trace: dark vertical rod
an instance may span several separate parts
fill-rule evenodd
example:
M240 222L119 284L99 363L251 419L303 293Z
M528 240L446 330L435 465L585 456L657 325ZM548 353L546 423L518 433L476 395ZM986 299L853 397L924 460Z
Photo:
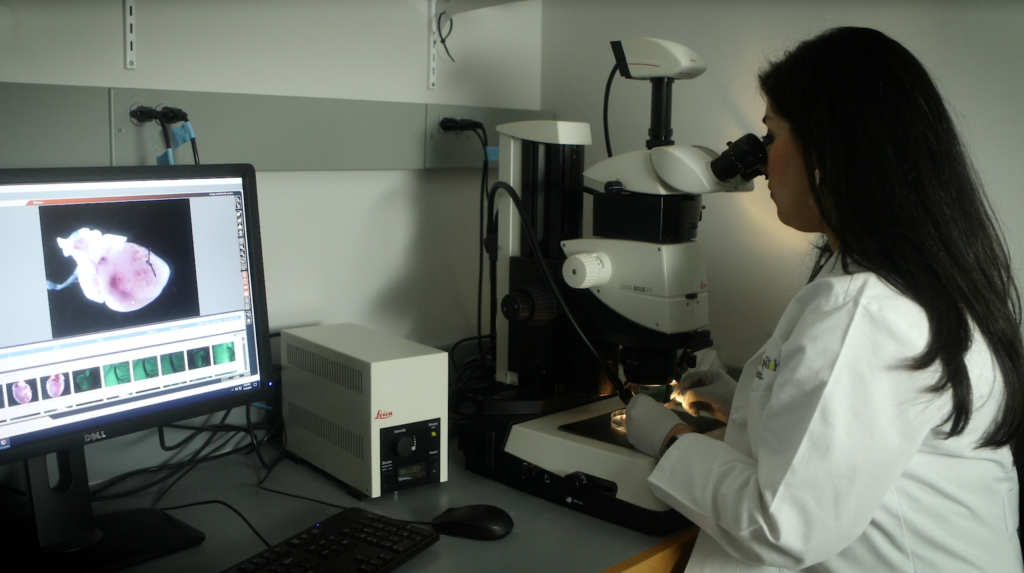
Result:
M652 88L651 97L651 121L649 131L649 138L646 143L647 150L662 146L673 145L671 122L672 90L673 78L652 78L651 83Z

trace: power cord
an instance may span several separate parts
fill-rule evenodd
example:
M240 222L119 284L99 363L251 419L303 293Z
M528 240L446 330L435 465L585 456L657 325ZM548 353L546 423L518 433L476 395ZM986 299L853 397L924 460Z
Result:
M228 436L226 440L212 450L208 456L199 462L192 464L159 494L153 503L154 507L170 490L200 463L213 459L218 459L230 455L227 451L222 455L214 453L224 447L234 439L238 433L246 433L251 441L251 446L242 446L231 451L230 453L242 452L246 455L251 452L255 451L260 462L265 468L271 467L265 461L260 450L261 445L271 438L282 422L281 417L271 426L266 435L259 440L256 439L255 428L251 420L250 404L246 404L246 416L247 426L244 428L221 423L216 425L217 427L236 428L232 434Z
M279 418L272 428L271 428L261 441L257 441L253 424L251 418L251 412L250 405L247 405L245 410L248 433L252 443L253 451L255 452L260 463L264 468L269 469L273 467L265 461L260 449L261 444L268 440L275 430L283 424L283 419Z
M446 41L453 29L453 19L449 15L448 22L448 30L447 34L442 34L441 29L442 29L441 22L442 16L446 15L446 11L442 11L437 18L437 31L441 45L444 47L446 53L453 63L455 61L447 46Z
M487 154L488 141L486 129L481 124L478 129L482 131L483 135L477 134L481 141L484 152L479 210L480 214L478 249L478 275L477 320L478 354L483 358L482 313L482 297L484 258L485 225L483 212L489 181L489 158ZM489 335L493 347L496 332L492 330Z
M167 446L161 427L158 431L160 436L161 448L165 451L172 451L184 446L202 432L211 432L211 435L203 445L187 459L183 461L134 470L111 478L92 491L93 501L103 501L125 497L143 492L177 476L175 480L160 493L157 499L161 498L179 481L197 465L239 453L248 453L254 450L254 444L248 444L222 452L217 452L226 446L241 433L250 434L249 428L224 423L230 413L230 409L223 416L220 423L199 427L179 425L168 425L169 428L192 430L193 434L171 446ZM155 480L131 490L105 496L99 494L126 480L136 476L156 473L165 471L169 473ZM268 433L256 443L257 447L261 445L274 435L274 431L280 421L269 425L263 424L252 425L252 436L259 429L269 429ZM232 432L223 441L204 455L202 455L220 432Z
M218 459L223 455L218 457L214 453L225 446L234 439L235 435L229 435L224 441L215 448L212 449L210 454L198 462L191 464L183 471L168 485L157 495L156 499L152 502L152 506L156 506L171 489L201 463L214 459ZM233 453L246 450L247 446L230 451Z
M457 375L460 369L455 360L455 353L459 346L465 343L485 338L489 338L489 336L478 335L477 336L473 336L462 339L453 344L449 352L449 361L456 371ZM479 327L479 313L478 315L478 329Z
M476 135L482 146L484 155L482 169L479 211L480 215L479 226L478 259L477 333L478 347L478 354L482 359L484 355L483 343L482 322L483 273L484 265L485 219L484 212L488 186L490 164L487 149L489 144L487 130L481 122L470 119L461 119L446 117L441 119L439 126L443 131L471 131ZM493 347L495 332L493 325L489 337Z
M338 509L352 509L352 506L344 506L309 497L299 495L270 488L264 485L264 484L285 456L283 452L282 454L262 479L257 483L257 488L264 491L315 503ZM430 522L423 522L392 518L401 522L420 525L430 525Z
M172 478L183 470L197 463L217 458L212 455L201 461L196 461L217 435L215 430L203 445L185 461L131 471L111 479L90 492L93 502L117 499L130 496L152 488ZM101 496L99 494L109 489L118 483L136 475L159 471L168 470L172 470L167 474L142 486L123 492ZM227 410L219 423L224 423L231 411Z
M340 509L349 509L351 506L344 506L335 504L321 500L290 493L270 488L264 485L264 484L284 457L283 453L282 456L275 463L257 485L258 489L285 496L304 500Z
M172 141L172 132L170 125L176 123L184 123L183 127L174 129L174 136L188 137L191 143L195 164L199 166L200 162L196 139L187 114L183 109L166 106L158 110L148 106L139 106L130 110L129 114L132 119L139 124L151 122L156 122L160 127L163 135L169 161L173 166L173 153L174 145ZM178 133L183 128L184 132Z
M177 123L185 123L190 121L188 115L183 109L166 106L158 110L159 119L158 120L165 129L167 125ZM199 165L200 163L196 140L190 126L188 126L188 131L194 158L195 165Z
M163 511L168 511L197 506L214 504L224 506L240 517L245 523L261 541L267 548L273 547L258 531L246 517L239 511L229 504L225 502L217 500L209 500L207 501L198 502L163 508L157 508Z

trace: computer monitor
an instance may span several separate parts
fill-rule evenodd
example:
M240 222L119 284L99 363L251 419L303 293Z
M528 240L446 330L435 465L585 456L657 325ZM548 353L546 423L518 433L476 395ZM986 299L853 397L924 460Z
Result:
M204 536L159 511L92 516L83 446L87 444L270 398L273 394L254 169L251 165L214 165L0 170L0 408L0 465L24 461L34 525L30 541L45 553L73 551L58 558L80 570L110 566L86 564L86 559L115 559L126 565L175 550L154 539L162 537L180 546L201 542ZM58 484L50 486L45 455L57 452ZM130 537L133 531L145 531L145 542Z

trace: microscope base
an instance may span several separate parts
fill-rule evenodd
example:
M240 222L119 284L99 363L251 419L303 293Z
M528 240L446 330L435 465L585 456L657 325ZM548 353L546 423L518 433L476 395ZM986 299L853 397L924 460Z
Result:
M559 426L589 419L622 408L621 400L613 397L546 416L474 416L467 431L460 435L460 448L465 454L469 470L548 501L642 533L664 536L684 528L691 523L654 496L646 480L656 465L656 460L635 450L559 430Z

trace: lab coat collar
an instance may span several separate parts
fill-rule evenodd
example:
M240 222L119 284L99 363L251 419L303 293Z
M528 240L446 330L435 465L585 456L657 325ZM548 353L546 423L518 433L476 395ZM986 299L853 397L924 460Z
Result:
M850 273L844 271L841 259L840 253L836 252L831 255L823 264L815 279L816 280L829 277L836 277L868 271L867 269L853 261L849 261L847 266Z

